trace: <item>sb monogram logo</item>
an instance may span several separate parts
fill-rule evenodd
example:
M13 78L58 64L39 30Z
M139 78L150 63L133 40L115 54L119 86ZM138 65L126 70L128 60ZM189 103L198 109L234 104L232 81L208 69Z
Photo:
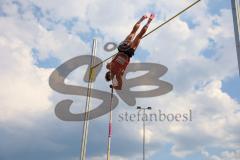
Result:
M160 96L170 92L174 87L169 83L158 79L166 73L168 69L164 66L160 64L152 63L130 63L127 68L123 76L123 80L124 84L121 90L117 90L116 92L120 99L122 99L127 105L132 106L136 105L136 98L143 98ZM88 67L83 77L84 82L89 82L90 67L89 63L91 60L91 58L95 58L95 65L103 61L99 58L88 55L81 55L73 58L67 61L54 70L49 79L49 84L51 88L57 92L68 95L87 96L87 87L70 85L64 83L65 78L73 71L81 66L88 65ZM99 99L103 102L100 105L89 111L89 115L88 120L94 119L106 114L110 111L109 106L110 99L111 95L110 93L102 90L92 89L91 97L94 98ZM65 99L59 102L58 102L55 108L55 112L56 116L62 120L67 121L84 121L84 117L85 113L74 113L70 112L70 108L74 100L69 99ZM140 87L142 86L155 86L155 89L143 91L131 91L130 89L134 87ZM148 71L143 75L132 78L127 79L126 75L131 72L136 72L139 71ZM95 68L94 73L92 80L94 83L103 66L102 64ZM113 95L112 104L112 110L116 108L119 102L117 95Z

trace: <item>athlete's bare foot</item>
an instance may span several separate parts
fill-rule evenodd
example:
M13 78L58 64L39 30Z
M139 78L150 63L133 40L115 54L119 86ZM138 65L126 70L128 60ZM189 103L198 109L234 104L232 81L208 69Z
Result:
M149 17L146 16L148 15L143 15L139 21L137 22L140 23Z
M152 12L148 20L147 24L150 24L153 19L155 18L155 14L153 13Z

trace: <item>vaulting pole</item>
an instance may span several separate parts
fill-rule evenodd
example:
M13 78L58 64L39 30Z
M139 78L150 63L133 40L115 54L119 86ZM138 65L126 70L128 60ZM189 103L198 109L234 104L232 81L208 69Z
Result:
M86 101L85 110L84 120L83 127L82 139L81 148L80 160L85 160L86 158L86 152L88 136L89 117L89 113L91 106L91 95L92 91L93 83L94 72L92 66L94 66L95 62L95 58L97 45L97 41L95 38L93 41L92 49L92 53L90 65L90 69L88 83L87 97Z

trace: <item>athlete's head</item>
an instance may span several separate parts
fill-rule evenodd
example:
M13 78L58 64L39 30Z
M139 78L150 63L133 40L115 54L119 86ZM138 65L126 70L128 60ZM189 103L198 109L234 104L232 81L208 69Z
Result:
M105 77L106 81L109 81L113 79L112 73L109 71L105 74Z

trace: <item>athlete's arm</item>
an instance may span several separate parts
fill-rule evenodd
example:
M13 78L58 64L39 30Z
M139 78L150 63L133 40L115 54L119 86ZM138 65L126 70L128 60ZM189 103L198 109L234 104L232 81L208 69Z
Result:
M117 73L116 78L118 84L115 86L112 87L117 90L121 90L122 88L122 77L119 73L118 75Z

